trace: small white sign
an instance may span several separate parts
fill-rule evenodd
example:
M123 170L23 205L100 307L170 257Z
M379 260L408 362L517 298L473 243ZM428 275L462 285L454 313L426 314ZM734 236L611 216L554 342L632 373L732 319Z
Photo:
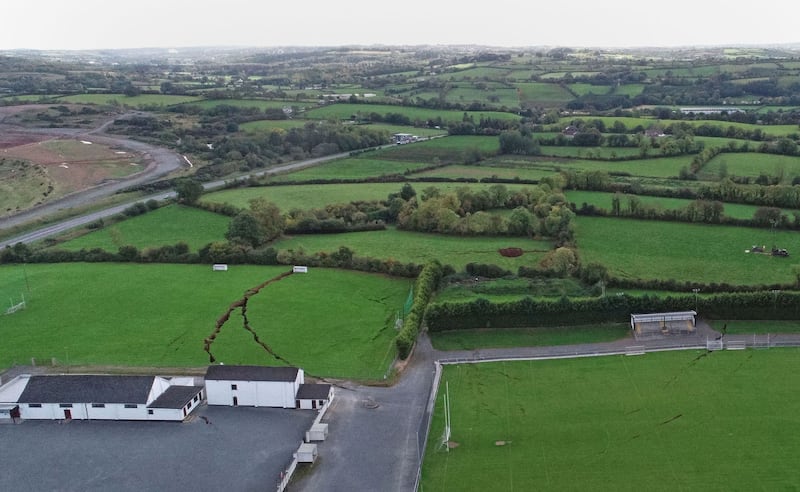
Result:
M226 264L214 264L212 267L212 271L227 271L228 269L228 265Z
M307 273L308 271L308 267L306 266L293 266L293 273Z

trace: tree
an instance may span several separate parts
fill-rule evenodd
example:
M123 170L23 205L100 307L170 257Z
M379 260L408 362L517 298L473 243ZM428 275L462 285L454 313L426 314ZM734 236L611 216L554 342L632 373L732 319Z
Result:
M196 203L199 199L203 192L203 187L201 183L191 178L185 178L180 180L176 183L175 188L179 202L190 205Z
M280 210L274 203L270 202L260 196L259 198L249 200L250 211L256 220L261 229L265 243L277 238L282 234L286 226L286 221Z
M264 243L264 233L259 223L250 211L243 211L236 215L229 224L229 228L225 235L226 239L232 242L249 246L254 248L259 246Z
M401 189L400 196L403 200L407 201L413 197L416 196L416 192L412 185L406 182Z

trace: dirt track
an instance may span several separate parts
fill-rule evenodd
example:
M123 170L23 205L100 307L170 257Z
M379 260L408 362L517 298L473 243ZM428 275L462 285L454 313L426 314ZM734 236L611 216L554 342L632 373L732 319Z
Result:
M36 109L36 105L0 107L0 134L7 135L15 140L26 139L37 141L53 138L66 138L85 139L109 146L122 148L143 155L147 165L142 172L102 184L61 198L4 218L0 218L0 229L8 228L43 218L61 210L87 205L129 186L148 182L185 167L185 162L181 156L173 151L126 138L101 133L117 119L126 117L130 113L113 116L103 121L100 125L93 129L57 128L29 128L5 123L6 117L24 110Z

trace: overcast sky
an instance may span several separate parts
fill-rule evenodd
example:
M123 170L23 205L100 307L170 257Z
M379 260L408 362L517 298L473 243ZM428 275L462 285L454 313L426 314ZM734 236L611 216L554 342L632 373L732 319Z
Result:
M499 46L580 46L602 47L677 46L800 43L800 3L796 0L774 0L767 2L719 2L711 0L573 0L569 1L501 0L403 0L399 1L359 0L322 1L318 0L133 0L3 0L0 10L0 49L78 49L205 46L331 46L353 44L369 45L472 44Z

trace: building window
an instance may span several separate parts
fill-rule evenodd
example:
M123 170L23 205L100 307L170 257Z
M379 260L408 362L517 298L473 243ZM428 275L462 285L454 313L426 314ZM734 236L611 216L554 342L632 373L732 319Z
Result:
M60 404L59 407L62 408L72 408L73 405L71 404Z
M124 407L125 408L127 409L138 408L138 405L134 404L125 404Z
M149 415L153 415L154 413L155 412L151 409L148 409L148 413Z
M190 409L192 406L192 402L190 402L192 401L188 402L187 407L187 409Z
M105 408L105 404L93 403L92 406L92 408Z
M41 408L42 406L41 404L35 403L30 403L32 404L28 404L28 408Z
M236 390L238 389L237 384L231 384L231 390Z
M193 400L194 402L195 400L195 402L199 400L199 395L195 395L194 399Z

